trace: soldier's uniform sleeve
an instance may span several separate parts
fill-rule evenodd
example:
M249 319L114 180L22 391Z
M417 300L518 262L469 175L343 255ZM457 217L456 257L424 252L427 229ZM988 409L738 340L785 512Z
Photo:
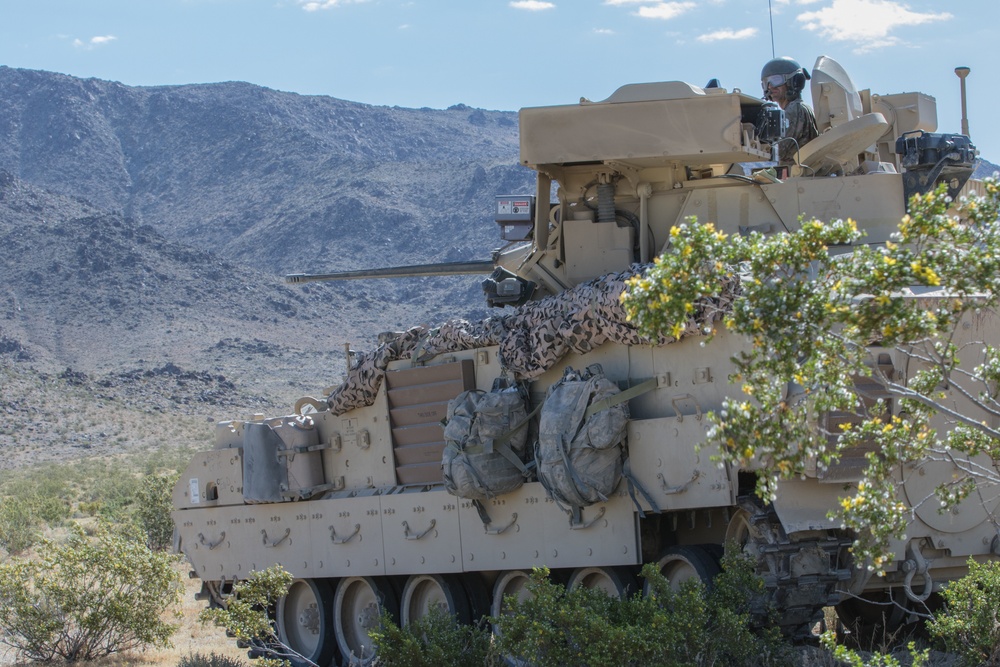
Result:
M817 124L812 109L798 98L788 105L785 111L789 126L786 136L794 138L798 145L790 141L782 141L779 145L779 159L781 165L797 163L797 151L810 141L818 136Z

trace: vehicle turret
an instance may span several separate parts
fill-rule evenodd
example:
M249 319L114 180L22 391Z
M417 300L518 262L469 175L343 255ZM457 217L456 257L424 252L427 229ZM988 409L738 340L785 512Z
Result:
M883 243L902 217L909 196L946 181L956 196L972 172L976 149L963 135L937 134L936 100L920 92L881 95L857 89L843 68L830 57L819 57L809 82L820 136L799 149L798 162L785 174L770 166L781 120L775 120L776 106L736 89L697 86L679 81L624 85L603 101L580 100L578 104L521 109L520 114L520 163L537 172L537 188L534 194L497 196L495 218L507 245L493 253L493 264L537 287L523 298L539 299L635 263L649 263L668 243L670 228L693 216L733 235L755 230L771 234L796 229L800 219L852 217L867 234L867 243ZM454 274L467 265L473 273L490 273L484 261L454 268L450 265L428 265L423 273L418 267L326 274L322 279ZM498 306L524 303L520 298L489 303ZM289 283L304 279L292 274Z

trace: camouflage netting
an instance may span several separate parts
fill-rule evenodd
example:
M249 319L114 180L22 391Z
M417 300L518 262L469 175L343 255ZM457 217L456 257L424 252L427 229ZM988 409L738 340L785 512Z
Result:
M389 362L401 359L412 359L417 364L440 354L499 345L499 364L518 380L532 379L553 366L569 352L586 353L609 341L624 345L664 345L680 339L665 337L652 340L639 334L635 327L628 323L620 299L627 280L645 270L643 265L633 265L628 271L604 276L581 284L565 292L526 304L509 313L472 323L464 320L453 320L433 328L415 327L361 355L343 383L327 397L331 412L338 415L353 409L373 404ZM696 310L679 338L700 334L723 312L727 311L738 289L738 281L733 280L722 294Z

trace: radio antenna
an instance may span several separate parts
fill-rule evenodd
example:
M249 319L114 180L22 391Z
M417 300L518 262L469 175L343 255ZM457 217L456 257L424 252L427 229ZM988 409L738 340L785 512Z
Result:
M773 17L771 0L768 0L770 31L772 51L772 59L776 57L775 52L774 40Z

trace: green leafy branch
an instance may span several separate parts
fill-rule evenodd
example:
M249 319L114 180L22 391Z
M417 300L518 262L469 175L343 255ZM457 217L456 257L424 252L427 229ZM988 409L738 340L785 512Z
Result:
M269 613L287 592L293 581L293 576L277 564L264 570L254 571L245 579L234 585L224 607L214 607L201 611L200 620L204 623L213 623L224 628L242 645L254 648L253 654L261 656L254 660L261 667L287 667L294 660L296 664L317 665L281 641Z
M746 341L734 359L736 371L730 378L744 396L727 398L712 418L709 440L719 446L724 462L758 471L758 495L773 500L780 480L824 473L849 450L868 451L865 470L835 514L856 533L855 558L881 572L892 540L902 538L914 506L904 501L899 479L933 460L949 463L958 471L934 494L944 509L956 506L977 489L1000 482L990 460L1000 459L1000 356L996 347L972 334L997 329L996 308L1000 290L1000 231L997 180L985 181L986 196L953 203L942 189L915 197L890 242L866 245L852 220L804 221L791 233L730 237L692 219L671 230L671 247L643 274L632 279L621 299L630 320L645 336L680 335L695 313L715 309L714 320ZM731 302L718 299L726 287L738 297ZM890 364L893 357L907 359L903 366ZM718 332L710 328L705 344Z

